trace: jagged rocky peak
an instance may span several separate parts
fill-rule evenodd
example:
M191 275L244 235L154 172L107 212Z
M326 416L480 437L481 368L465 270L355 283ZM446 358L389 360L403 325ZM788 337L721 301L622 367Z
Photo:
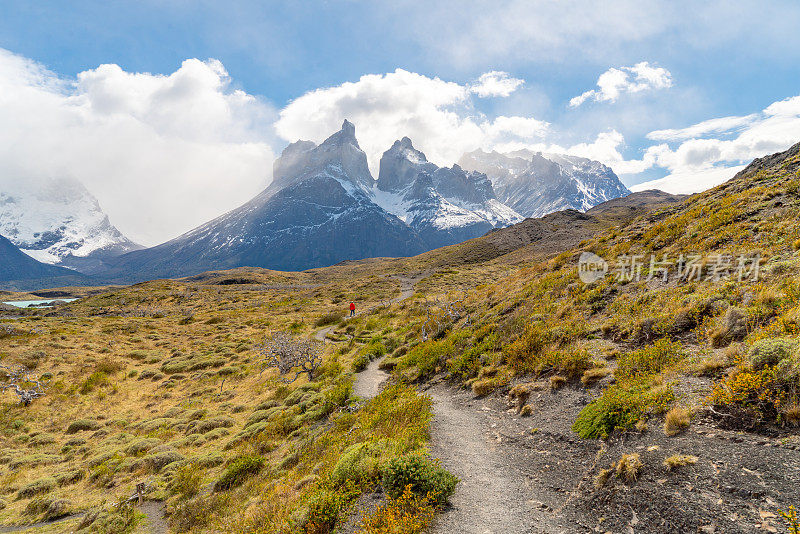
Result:
M474 171L468 172L464 170L457 164L450 168L444 167L437 169L433 176L438 192L446 198L457 198L469 203L477 204L485 202L496 197L492 184L486 174Z
M405 188L412 184L416 177L421 173L432 173L438 168L433 164L428 162L425 154L414 148L411 140L407 136L397 141L382 155L377 186L381 191L397 191Z
M383 155L380 161L380 168L377 186L381 191L396 192L407 190L410 194L415 195L425 190L425 186L418 186L414 181L421 179L432 187L442 196L449 199L458 199L471 203L480 203L496 198L491 183L484 173L464 171L457 163L450 168L438 166L428 161L424 153L414 147L411 140L406 136L396 142Z
M323 173L349 180L355 184L367 188L372 188L374 180L368 168L366 155L361 149L355 136L355 126L349 120L344 120L341 129L329 137L318 146L309 141L298 141L287 146L273 165L273 190L279 190L305 179Z

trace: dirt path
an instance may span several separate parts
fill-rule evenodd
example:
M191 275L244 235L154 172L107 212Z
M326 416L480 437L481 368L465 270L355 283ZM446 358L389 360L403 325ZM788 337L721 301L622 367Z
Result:
M411 298L414 294L414 285L425 276L421 274L415 277L401 276L403 275L391 276L400 282L401 288L401 294L390 301L390 304L398 303ZM317 331L314 336L315 340L323 342L331 342L326 336L338 325L332 325ZM356 315L368 314L381 306L375 306L358 312L357 311ZM349 321L349 316L344 319Z
M496 534L554 533L563 531L541 510L539 501L532 500L529 477L506 451L489 410L483 410L483 401L473 399L470 394L437 384L425 392L433 398L434 419L431 430L431 455L440 459L443 466L459 477L460 481L451 500L451 507L437 517L432 533Z
M145 501L138 509L146 515L146 523L141 530L148 534L166 534L170 531L164 514L164 507L163 503L155 501Z

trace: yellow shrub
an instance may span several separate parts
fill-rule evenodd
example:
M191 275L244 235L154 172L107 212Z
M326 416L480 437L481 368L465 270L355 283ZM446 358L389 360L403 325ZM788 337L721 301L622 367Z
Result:
M398 498L389 498L388 502L374 511L371 515L362 518L360 534L420 534L429 526L434 516L434 508L431 503L433 499L428 496L419 496L414 494L409 484Z

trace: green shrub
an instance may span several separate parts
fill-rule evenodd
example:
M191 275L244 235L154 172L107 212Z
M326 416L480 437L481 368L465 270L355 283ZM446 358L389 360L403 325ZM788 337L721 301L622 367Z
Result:
M364 442L349 446L342 454L331 473L331 480L338 486L350 481L359 484L369 481L377 477L380 457L386 447L385 442Z
M81 420L72 421L68 426L66 430L66 434L73 434L80 431L90 431L100 429L100 424L96 421L83 419Z
M357 373L365 370L368 366L370 362L370 358L369 355L363 352L359 352L354 358L352 365L352 370Z
M351 489L332 491L322 489L316 492L309 500L307 517L303 523L301 532L314 533L323 533L332 532L339 520L340 515L349 508L351 502L359 493Z
M184 499L193 497L199 493L202 481L203 471L198 464L193 462L181 466L177 469L169 482L168 487L170 494L177 495Z
M753 368L758 371L763 369L768 366L775 366L785 359L795 354L800 346L800 341L789 338L775 338L771 339L763 339L756 342L751 348L748 355L749 360Z
M91 392L96 388L108 385L110 381L107 374L102 371L94 371L81 385L78 391L82 394L87 394Z
M317 327L322 327L338 323L344 318L344 313L340 311L334 311L323 315L316 320L315 325Z
M423 496L430 495L434 503L438 505L444 505L455 490L458 478L444 469L435 461L426 456L419 454L410 454L394 459L386 464L381 471L383 488L390 497L397 499L408 485L415 494Z
M47 493L56 487L57 483L56 479L51 477L44 477L36 480L22 487L17 494L17 499L29 498L40 494Z
M265 465L265 458L258 456L241 456L228 465L225 471L214 485L214 492L225 491L241 485L248 478L262 471Z
M663 387L650 388L646 382L640 381L625 385L615 384L605 389L602 395L581 410L572 428L579 436L585 439L607 438L614 430L631 428L649 412L663 412L674 399L674 395L671 389Z

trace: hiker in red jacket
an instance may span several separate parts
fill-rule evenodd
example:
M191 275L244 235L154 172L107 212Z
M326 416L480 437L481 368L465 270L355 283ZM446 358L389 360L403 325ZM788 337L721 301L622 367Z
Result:
M349 306L350 312L350 317L354 317L355 315L355 306L354 302L351 302Z

